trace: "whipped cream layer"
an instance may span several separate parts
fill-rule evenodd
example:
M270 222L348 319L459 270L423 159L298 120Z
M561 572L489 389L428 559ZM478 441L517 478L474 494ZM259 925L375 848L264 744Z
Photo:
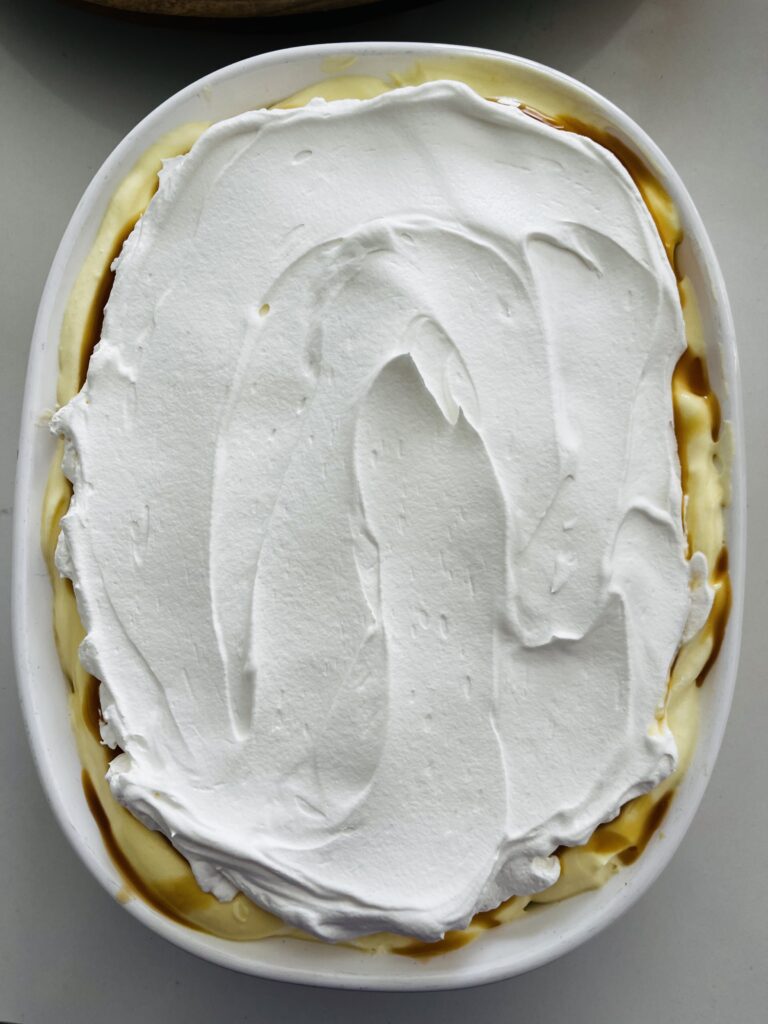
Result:
M189 155L166 163L157 195L125 244L85 387L53 420L66 442L65 469L75 488L56 556L60 571L72 579L87 634L80 659L101 682L105 741L122 749L108 771L113 795L150 827L162 831L189 861L201 886L224 900L240 891L293 924L332 940L385 929L433 940L509 896L540 891L557 880L556 846L582 843L628 799L653 787L673 770L677 751L663 713L668 672L688 620L690 600L671 389L672 370L685 344L676 283L650 215L628 174L606 149L451 83L435 83L375 98L244 114L206 130Z

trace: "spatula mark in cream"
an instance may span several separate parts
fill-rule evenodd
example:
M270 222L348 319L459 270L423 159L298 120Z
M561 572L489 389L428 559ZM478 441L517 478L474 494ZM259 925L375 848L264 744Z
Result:
M380 549L366 518L363 494L359 491L358 472L356 496L348 519L354 559L361 589L368 610L368 622L365 636L349 671L337 691L313 750L313 772L318 791L316 804L306 797L296 797L308 807L323 807L323 817L337 824L348 816L365 796L378 766L386 736L386 722L389 699L387 640L382 617ZM366 458L366 452L360 452L356 430L353 441L355 462ZM367 451L378 453L379 449L367 445ZM375 457L369 467L375 471ZM365 400L359 416L364 416ZM387 443L382 437L381 447Z
M224 677L224 687L233 735L242 742L251 735L255 692L258 681L258 667L244 638L253 619L252 584L262 544L303 429L301 414L316 386L320 367L320 338L314 330L306 333L289 368L282 401L274 407L259 401L260 367L270 359L270 322L276 299L271 294L268 301L256 302L245 316L239 358L229 387L227 403L221 417L211 500L211 530L209 542L209 579L212 621ZM255 517L251 475L236 454L231 458L228 441L235 436L252 440L251 469L255 474L260 458L275 459L282 463L283 473L273 493L263 495ZM233 534L240 537L240 544L224 543L224 538ZM274 454L264 455L268 444L277 449ZM231 582L225 590L218 581L225 578ZM239 562L241 572L231 571ZM257 530L252 529L253 521L258 521ZM304 301L311 304L311 294Z
M150 508L146 502L142 507L132 514L130 519L131 551L134 562L138 568L142 566L148 547L151 527Z
M470 423L477 426L479 418L479 405L474 383L461 353L440 324L432 318L423 315L415 318L408 327L405 338L407 348L424 384L448 423L456 425L461 409Z
M482 439L463 414L462 403L443 387L456 351L437 323L426 327L435 343L430 360L411 331L407 337L417 350L393 358L381 368L358 412L355 434L355 475L365 519L364 538L375 538L375 552L367 539L360 542L358 560L369 604L378 620L378 634L386 639L386 657L374 666L380 677L375 687L380 709L387 697L387 719L377 718L367 734L361 730L349 749L349 764L369 756L365 774L355 775L356 792L341 790L337 762L339 730L362 718L365 709L354 706L355 693L348 687L339 701L316 750L318 776L339 811L346 800L349 811L375 819L382 795L396 788L404 809L403 820L387 826L407 843L410 826L407 818L419 792L428 787L435 817L462 830L471 830L477 802L468 798L476 785L473 764L497 763L499 771L482 813L493 814L502 830L506 783L500 748L493 726L495 654L492 634L506 575L502 560L489 557L503 545L507 527L497 479ZM452 705L459 706L472 735L481 735L481 749L466 749L457 759L455 746L438 738ZM473 595L462 582L468 574L483 577L481 590ZM399 528L399 510L404 503L409 510L404 535ZM468 375L464 391L470 403L475 390ZM473 691L465 686L469 674L479 681ZM373 447L381 453L375 463L367 457ZM378 746L376 765L369 747ZM409 771L402 773L406 748Z

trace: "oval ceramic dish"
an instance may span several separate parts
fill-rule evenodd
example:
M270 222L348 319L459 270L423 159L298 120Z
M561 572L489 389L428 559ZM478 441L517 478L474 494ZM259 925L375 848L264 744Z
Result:
M139 899L130 899L125 908L150 928L185 949L219 964L268 978L335 987L414 990L469 986L506 978L538 966L574 948L618 918L647 889L669 861L692 820L711 774L730 708L740 641L745 550L744 460L739 377L731 317L721 275L703 225L682 182L662 153L633 121L602 97L570 78L529 61L489 51L422 44L376 43L314 46L266 54L224 68L181 91L148 115L116 148L93 179L73 215L54 260L40 304L30 353L19 450L14 548L14 634L17 675L30 741L45 790L60 824L90 871L114 897L123 885L84 799L80 766L69 719L67 687L53 642L51 589L40 545L40 518L44 487L55 446L44 413L54 407L59 333L65 303L114 190L144 151L163 134L187 121L214 121L275 102L327 76L329 67L343 67L354 57L354 74L385 77L391 72L406 72L418 61L440 62L447 72L468 60L481 62L487 74L501 73L519 83L516 97L606 128L643 158L668 192L680 213L685 238L678 253L680 268L690 277L700 302L711 380L734 431L732 502L726 519L734 602L722 649L701 693L701 728L695 756L660 831L635 864L620 871L602 888L535 911L451 953L423 961L286 938L236 943L193 931L166 918Z

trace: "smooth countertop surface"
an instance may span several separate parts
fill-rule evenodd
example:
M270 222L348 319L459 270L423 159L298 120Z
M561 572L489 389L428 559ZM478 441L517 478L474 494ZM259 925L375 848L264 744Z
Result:
M768 819L765 790L768 774L768 628L768 547L765 537L768 462L768 289L766 278L768 223L768 4L761 0L445 0L410 11L338 16L307 26L242 24L176 27L122 21L46 0L0 0L0 310L2 314L0 353L0 826L0 1022L195 1024L199 1022L433 1022L498 1021L647 1024L763 1021L768 993ZM500 49L544 62L594 86L633 116L665 151L690 190L715 245L732 302L743 374L748 456L750 529L744 642L736 697L722 752L698 817L670 866L648 894L612 928L565 958L513 981L461 992L409 995L334 992L263 982L204 963L164 942L125 913L95 882L75 856L53 818L36 777L19 711L10 644L10 559L16 443L26 362L36 308L52 256L78 199L104 158L130 128L165 97L207 72L255 53L304 42L392 39L463 43Z

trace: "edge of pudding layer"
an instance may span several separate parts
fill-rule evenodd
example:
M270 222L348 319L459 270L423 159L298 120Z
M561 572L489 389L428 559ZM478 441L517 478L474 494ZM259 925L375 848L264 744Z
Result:
M648 210L624 168L604 147L443 82L360 103L313 105L289 114L252 112L210 129L188 157L165 169L159 195L124 246L86 385L54 422L68 437L67 473L76 481L58 564L73 579L89 634L80 657L101 681L102 733L120 751L108 770L113 794L186 856L203 887L226 899L245 892L291 923L337 941L384 928L431 940L486 910L498 921L575 883L568 855L598 856L592 881L609 875L621 850L553 850L586 841L627 802L683 768L693 741L674 719L670 665L695 679L710 604L723 590L722 543L684 543L677 459L688 382L675 370L686 345L676 281ZM204 574L186 573L183 599L165 588L193 538L202 537ZM152 437L170 452L181 437L189 457L177 476L156 452L149 480L141 467ZM172 400L182 336L185 374L204 378L205 390ZM325 207L310 189L326 185L343 152L348 183ZM234 225L226 212L242 208L259 173L276 187ZM241 895L221 906L250 933L259 910ZM256 781L265 786L259 823L236 830ZM225 294L204 277L211 250L227 269ZM353 180L379 173L374 197L351 201ZM210 930L216 902L201 892L196 925ZM557 192L565 159L581 205ZM526 216L532 167L546 201ZM304 225L294 195L309 195L318 223ZM107 455L111 430L121 431L121 465ZM412 186L414 213L400 210L404 176ZM200 643L169 652L167 631ZM594 403L601 381L612 380L611 402ZM690 508L691 459L683 457L683 487ZM210 730L190 744L202 708ZM421 145L397 146L402 125ZM205 344L216 338L215 367L206 362ZM494 159L485 181L478 151ZM547 777L546 795L525 780ZM225 236L238 261L226 265ZM303 721L288 737L282 723Z

